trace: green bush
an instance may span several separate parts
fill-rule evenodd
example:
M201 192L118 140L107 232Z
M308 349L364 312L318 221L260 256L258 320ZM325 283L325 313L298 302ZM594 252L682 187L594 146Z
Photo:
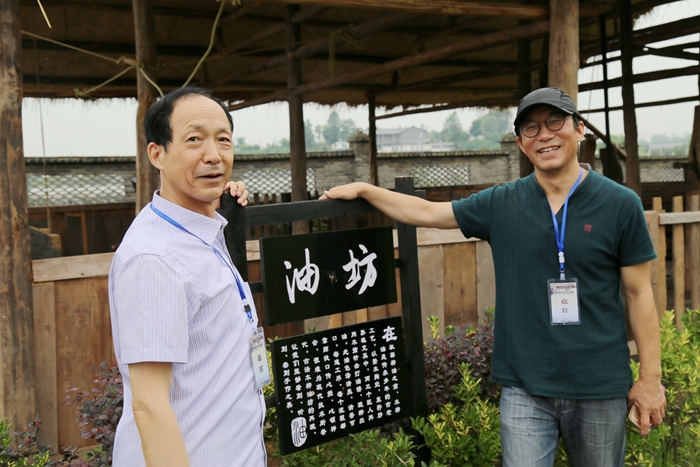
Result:
M667 406L664 424L656 428L644 439L637 433L628 428L626 465L633 466L694 467L700 465L700 310L687 310L683 318L684 329L680 330L675 327L675 317L673 312L666 312L660 323L661 329L661 347L662 383L666 388ZM639 364L633 361L632 368L636 380L639 374Z
M57 452L52 451L51 446L39 441L41 420L37 417L21 432L11 433L11 427L6 418L0 419L0 467L86 467L84 463L77 458L77 448L70 448ZM61 459L51 461L50 457L55 455Z
M429 318L431 332L431 336L424 345L424 353L426 377L426 393L429 408L431 412L436 411L441 406L448 402L457 403L453 386L459 384L461 378L459 370L461 363L469 364L471 375L481 381L479 388L481 396L495 402L499 399L500 388L489 381L493 348L493 341L494 313L493 308L488 308L486 312L482 323L475 329L468 324L465 328L446 326L445 336L439 336L438 329L439 319L435 317Z
M285 456L282 461L282 465L286 467L336 467L359 466L395 467L415 466L414 444L410 435L405 434L402 430L389 437L380 435L379 430L369 430L317 446Z
M419 417L412 419L414 429L424 437L426 445L430 448L432 456L430 467L457 466L493 466L495 461L500 457L501 451L499 430L500 430L499 407L481 396L480 380L473 377L471 367L463 362L459 367L460 382L454 386L454 397L459 403L448 403L440 407L439 411L425 418Z

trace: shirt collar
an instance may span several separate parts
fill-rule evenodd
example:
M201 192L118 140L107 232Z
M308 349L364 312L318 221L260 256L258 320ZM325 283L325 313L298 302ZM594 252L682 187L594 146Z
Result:
M215 218L211 218L187 209L169 201L159 196L158 191L155 191L153 197L152 202L153 206L179 224L192 234L198 237L209 245L213 244L218 234L228 223L226 219L217 212L215 214Z

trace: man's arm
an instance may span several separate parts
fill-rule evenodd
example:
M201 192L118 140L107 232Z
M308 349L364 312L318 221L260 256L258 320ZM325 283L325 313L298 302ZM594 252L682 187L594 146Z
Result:
M420 226L447 229L459 227L452 208L451 202L430 202L414 196L393 192L367 183L357 182L346 185L338 186L324 192L320 199L336 199L351 200L357 198L363 198L375 207L392 218L402 223Z
M144 362L129 365L129 373L131 381L133 414L140 436L145 459L147 467L189 467L190 464L180 428L169 400L169 395L172 377L172 363Z
M639 378L630 391L628 397L628 403L637 405L640 413L641 431L642 436L646 436L652 426L661 424L665 415L666 400L661 382L660 339L659 323L650 281L651 262L645 262L636 265L620 268L628 306L631 327L634 334L639 356L640 366L640 374Z

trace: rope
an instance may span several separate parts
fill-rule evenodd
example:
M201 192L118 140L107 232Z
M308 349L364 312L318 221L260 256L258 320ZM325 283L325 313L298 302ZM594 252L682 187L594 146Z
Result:
M209 45L206 51L197 64L187 80L182 87L186 87L191 81L200 67L211 51L213 47L215 39L216 29L222 13L226 2L222 1L213 25L211 33ZM162 91L161 94L162 97Z
M335 57L336 51L335 38L340 37L346 42L355 45L356 49L363 50L363 48L359 45L359 41L354 38L350 35L348 30L354 25L350 24L345 27L331 32L331 39L329 45L329 69L331 76L334 76L335 66Z
M65 47L69 49L87 54L93 56L106 60L117 63L119 63L117 59L99 54L67 44L42 36L35 34L22 30L21 33L31 37L46 41L51 43Z
M49 28L51 29L52 27L47 15L41 2L41 0L37 0L39 6L46 22Z
M142 62L140 62L138 68L139 71L144 77L159 93L161 97L164 97L164 94L160 88L146 73Z
M129 66L129 67L125 69L113 77L102 83L88 90L84 90L74 89L75 94L76 98L83 99L95 99L90 94L106 85L120 77L135 67L132 66Z

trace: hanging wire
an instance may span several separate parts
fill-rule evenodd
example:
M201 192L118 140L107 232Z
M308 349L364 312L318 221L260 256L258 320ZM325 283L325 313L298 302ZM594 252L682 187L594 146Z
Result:
M211 51L214 45L217 26L226 3L225 1L222 1L213 25L210 37L209 45L204 55L203 55L182 87L186 87L191 81L195 75L199 68L205 60Z
M37 2L40 8L45 20L47 24L50 29L52 28L52 26L47 15L41 2L41 0L37 0Z

